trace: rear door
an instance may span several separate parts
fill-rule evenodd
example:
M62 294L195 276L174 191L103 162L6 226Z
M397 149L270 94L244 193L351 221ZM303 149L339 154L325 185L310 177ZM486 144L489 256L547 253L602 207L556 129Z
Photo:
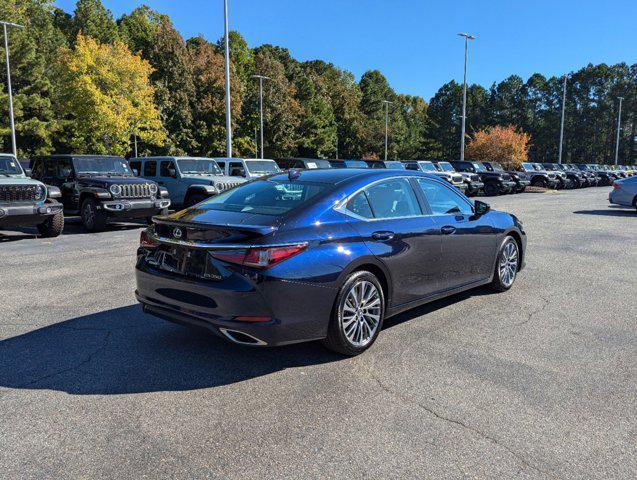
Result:
M441 283L444 291L487 279L492 273L497 245L496 230L486 214L478 217L474 215L473 206L470 201L450 187L441 182L426 178L418 178L416 181L425 197L438 230L442 237L442 254Z
M343 212L353 217L352 226L361 236L372 253L385 264L392 278L393 290L393 305L399 305L423 298L436 292L441 288L438 279L440 274L441 240L440 230L431 216L426 215L408 178L398 177L383 180L373 183L350 198Z

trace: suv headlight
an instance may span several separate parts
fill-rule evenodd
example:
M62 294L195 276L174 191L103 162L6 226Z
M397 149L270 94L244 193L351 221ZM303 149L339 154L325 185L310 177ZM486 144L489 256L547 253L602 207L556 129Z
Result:
M120 185L114 184L109 187L109 189L110 193L115 197L117 197L121 195L122 191L122 189Z
M149 190L152 195L156 195L158 191L158 187L157 184L153 183L152 182L149 186Z
M36 190L35 197L36 201L40 201L45 199L46 195L46 190L44 186L42 185L37 185Z

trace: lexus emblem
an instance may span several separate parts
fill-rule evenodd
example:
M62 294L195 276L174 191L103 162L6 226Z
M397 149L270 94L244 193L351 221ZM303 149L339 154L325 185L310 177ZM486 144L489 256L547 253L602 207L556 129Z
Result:
M177 239L181 239L183 234L181 228L175 228L173 231L173 237Z

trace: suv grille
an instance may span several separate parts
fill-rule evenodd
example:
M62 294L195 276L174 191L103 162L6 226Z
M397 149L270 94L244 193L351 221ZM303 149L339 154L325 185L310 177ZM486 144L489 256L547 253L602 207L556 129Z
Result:
M452 174L452 179L453 183L457 184L459 183L463 183L463 179L462 175L456 174Z
M479 182L480 180L480 176L476 174L471 174L470 177L471 181Z
M121 198L147 198L151 196L150 189L150 184L140 183L138 184L123 184L119 185L121 188Z
M215 183L215 187L220 191L223 191L231 189L240 185L240 183L232 182L224 183L226 182L217 182L219 183Z
M37 185L0 185L0 202L33 202L37 201L38 191Z

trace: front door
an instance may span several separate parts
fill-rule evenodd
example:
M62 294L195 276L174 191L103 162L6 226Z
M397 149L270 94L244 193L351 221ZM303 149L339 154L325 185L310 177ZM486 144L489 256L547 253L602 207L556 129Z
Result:
M449 186L431 179L418 178L417 182L423 192L438 228L442 236L442 254L441 283L444 290L448 290L488 279L491 275L495 259L497 237L496 230L487 216L475 216L471 202Z

